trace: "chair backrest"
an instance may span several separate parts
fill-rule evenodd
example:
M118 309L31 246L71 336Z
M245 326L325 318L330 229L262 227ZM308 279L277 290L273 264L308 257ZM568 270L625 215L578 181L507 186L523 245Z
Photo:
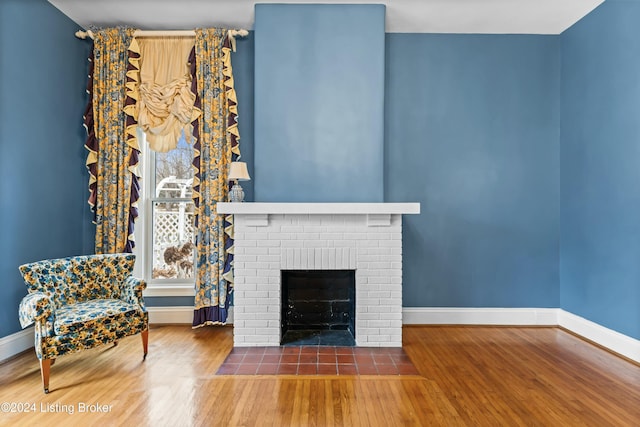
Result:
M135 261L135 255L129 254L104 254L102 255L89 255L47 260L21 265L19 269L28 288L29 293L36 292L43 292L53 299L56 308L66 305L86 301L92 299L119 298L123 283L127 277L131 275Z

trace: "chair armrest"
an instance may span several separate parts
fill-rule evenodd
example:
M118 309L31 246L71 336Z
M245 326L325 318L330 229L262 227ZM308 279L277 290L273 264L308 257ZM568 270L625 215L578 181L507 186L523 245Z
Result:
M48 318L53 326L54 315L53 304L50 298L45 293L39 292L35 292L29 294L22 299L19 308L19 317L20 323L23 329L37 321L45 322Z
M142 294L143 290L146 289L146 283L144 280L129 276L124 282L121 294L121 299L131 304L136 304L140 306L145 311L145 306Z

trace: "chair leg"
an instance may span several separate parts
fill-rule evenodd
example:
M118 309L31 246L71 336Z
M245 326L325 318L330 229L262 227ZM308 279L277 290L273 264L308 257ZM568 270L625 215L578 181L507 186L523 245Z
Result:
M51 359L41 359L40 362L42 382L43 383L44 393L47 394L49 393L49 378L51 362Z
M143 360L146 360L146 358L148 351L148 329L145 330L141 332L141 333L143 348L144 353Z

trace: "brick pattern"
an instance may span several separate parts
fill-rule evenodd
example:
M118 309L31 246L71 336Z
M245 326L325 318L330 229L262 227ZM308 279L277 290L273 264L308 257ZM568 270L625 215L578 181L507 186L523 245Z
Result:
M289 214L269 215L267 220L256 221L253 214L235 214L235 235L234 346L280 346L280 316L281 270L352 269L356 271L356 345L370 347L400 347L402 343L402 232L401 215L391 215L389 221L372 220L366 215L309 215Z

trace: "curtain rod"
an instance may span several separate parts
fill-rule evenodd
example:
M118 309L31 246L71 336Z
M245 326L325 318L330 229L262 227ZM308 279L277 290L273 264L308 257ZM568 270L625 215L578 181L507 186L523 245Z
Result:
M195 37L195 30L136 30L133 37L160 37L164 36L175 37ZM75 33L75 36L81 39L85 39L87 37L94 39L93 31L89 30L85 31L80 30ZM248 31L244 29L238 30L229 30L228 35L232 38L237 36L244 37L248 35Z

